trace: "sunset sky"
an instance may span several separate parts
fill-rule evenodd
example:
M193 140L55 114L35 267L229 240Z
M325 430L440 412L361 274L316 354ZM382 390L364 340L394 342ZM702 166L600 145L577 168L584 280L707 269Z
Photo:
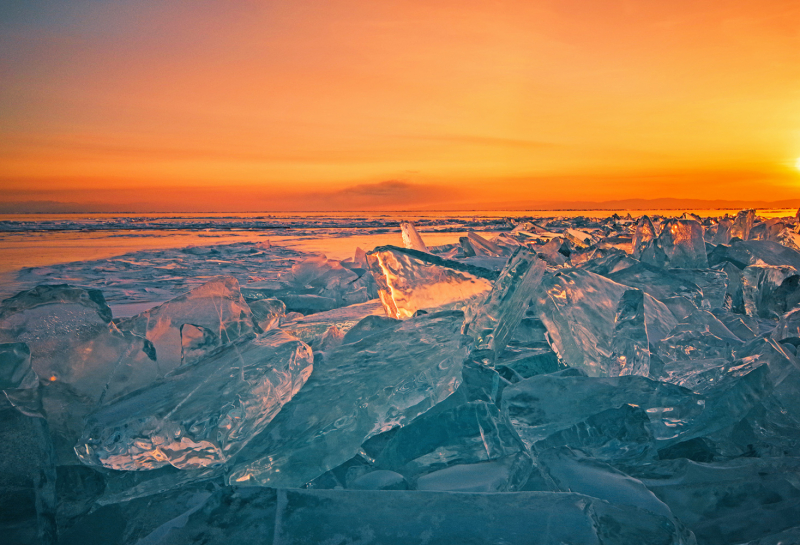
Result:
M633 198L754 199L761 200L800 199L800 3L796 0L457 1L57 0L4 0L0 5L0 201L30 207L45 200L66 203L78 209L120 211L247 211L351 209L477 209Z

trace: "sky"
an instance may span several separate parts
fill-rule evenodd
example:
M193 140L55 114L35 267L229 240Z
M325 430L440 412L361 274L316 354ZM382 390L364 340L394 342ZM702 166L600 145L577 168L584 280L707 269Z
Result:
M621 199L800 200L800 3L796 0L511 0L339 1L173 0L4 0L0 5L0 201L21 211L44 207L116 211L213 211L499 209Z

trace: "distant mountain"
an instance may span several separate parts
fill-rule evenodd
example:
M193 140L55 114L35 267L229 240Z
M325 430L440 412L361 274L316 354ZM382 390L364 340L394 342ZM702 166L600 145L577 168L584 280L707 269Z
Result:
M498 210L506 209L514 210L647 210L718 209L733 209L754 208L758 209L777 208L800 208L800 198L775 201L724 200L687 199L673 198L660 198L658 199L626 199L603 201L567 201L559 202L497 203Z

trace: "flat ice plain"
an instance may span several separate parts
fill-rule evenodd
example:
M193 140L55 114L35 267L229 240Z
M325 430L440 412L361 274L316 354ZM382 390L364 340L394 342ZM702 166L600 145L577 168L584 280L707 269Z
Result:
M800 221L793 212L740 212L532 215L477 214L410 216L223 217L17 218L0 221L0 247L17 251L5 266L0 323L0 529L3 542L41 544L323 543L332 544L779 544L800 543ZM26 237L32 241L29 263L19 250Z

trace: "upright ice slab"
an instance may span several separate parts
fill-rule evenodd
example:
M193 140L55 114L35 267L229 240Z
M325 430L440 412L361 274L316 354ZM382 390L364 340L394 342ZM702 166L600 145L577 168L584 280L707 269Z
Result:
M403 249L393 246L383 246L373 249L367 256L371 271L378 285L379 295L388 316L400 319L410 318L417 310L445 308L464 308L469 304L482 298L492 287L492 281L498 276L494 272L454 261L442 259L435 256L414 250Z
M677 268L705 268L709 266L703 234L703 226L695 220L673 219L666 221L658 238L659 246L664 252L670 266Z
M606 278L584 270L574 270L545 280L541 294L537 301L539 317L545 325L553 348L568 365L581 369L592 376L647 375L649 370L649 346L648 329L658 332L655 337L660 338L665 324L676 323L665 305L637 289L618 284Z
M196 469L224 463L267 425L286 402L299 391L311 373L313 358L309 346L277 329L255 339L245 338L222 347L201 361L178 369L158 384L145 388L100 409L88 418L85 432L74 449L85 464L130 471L158 468L169 464L179 469Z
M412 223L408 222L402 222L401 225L402 236L405 248L411 249L427 253L428 249Z
M755 210L750 209L748 210L743 210L738 213L731 228L730 234L732 238L736 237L742 240L749 240L751 229L753 228L755 217Z
M351 344L344 344L329 354L323 366L317 367L304 388L281 411L271 424L241 452L229 477L229 483L276 487L299 487L353 457L365 440L374 435L409 422L452 394L460 383L462 362L466 354L469 337L459 335L464 313L457 311L447 311L422 316L389 325L378 333Z
M657 235L651 219L647 215L643 215L638 220L632 242L632 251L633 257L639 259L650 242L655 240Z
M511 257L485 300L474 311L474 317L467 327L467 332L475 338L475 348L491 350L496 356L502 353L528 307L529 302L539 288L546 269L546 264L531 252L519 247Z
M220 277L204 284L181 296L131 318L119 321L119 328L147 338L155 347L159 366L164 373L181 366L182 345L180 328L184 323L202 327L213 333L217 340L218 345L227 344L242 335L253 332L253 319L252 314L239 289L239 282L234 277Z

